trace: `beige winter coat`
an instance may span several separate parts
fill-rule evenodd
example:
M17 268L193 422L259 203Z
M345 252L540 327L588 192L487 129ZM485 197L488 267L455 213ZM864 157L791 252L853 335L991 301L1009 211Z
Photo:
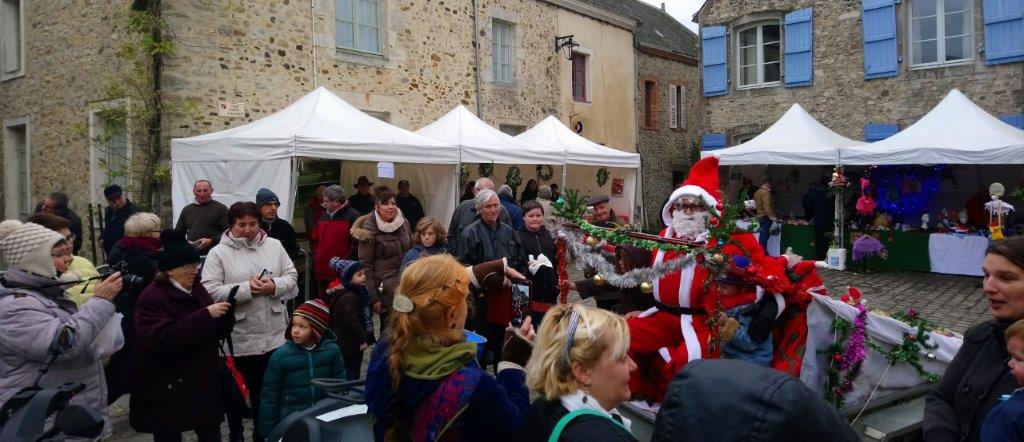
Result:
M404 220L400 210L390 226L381 226L372 212L357 219L351 230L352 237L358 241L358 257L366 273L366 286L374 302L381 302L383 310L390 309L399 280L399 271L403 257L412 246L410 225Z

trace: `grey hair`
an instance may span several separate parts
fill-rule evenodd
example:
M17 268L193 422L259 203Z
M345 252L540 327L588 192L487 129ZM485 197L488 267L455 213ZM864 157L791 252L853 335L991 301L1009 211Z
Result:
M500 186L497 192L499 195L512 196L512 190L510 186L506 184L503 184L505 185Z
M484 204L485 204L490 200L497 197L497 194L493 190L489 189L481 189L476 193L474 200L474 204L477 211L481 210Z
M492 180L486 177L480 177L475 181L474 190L478 191L482 189L489 189L493 190L494 185Z
M544 199L550 200L552 198L553 194L552 190L550 186L544 185L546 186L540 186L538 190L538 197Z
M343 188L339 185L335 184L327 187L323 193L323 198L327 200L334 201L342 201L344 198L344 192Z

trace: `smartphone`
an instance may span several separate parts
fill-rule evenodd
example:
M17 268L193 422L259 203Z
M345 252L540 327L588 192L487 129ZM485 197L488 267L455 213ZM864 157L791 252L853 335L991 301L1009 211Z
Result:
M515 283L512 287L512 324L515 328L521 326L525 320L531 314L530 303L530 285L523 283Z
M237 302L236 299L237 293L239 289L239 285L235 285L229 292L229 294L227 298L227 302L232 306L235 306Z
M268 269L264 268L257 278L257 280L261 280L266 276L271 273Z

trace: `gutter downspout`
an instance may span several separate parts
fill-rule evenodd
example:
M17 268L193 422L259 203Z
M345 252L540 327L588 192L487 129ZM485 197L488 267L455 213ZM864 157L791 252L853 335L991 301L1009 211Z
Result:
M163 121L162 85L161 80L163 64L163 55L155 54L152 58L153 104L154 115L150 120L148 130L150 147L150 152L157 153L152 160L154 165L159 162L163 155L161 147L162 134L161 129ZM160 214L161 197L159 187L151 179L148 186L150 193L150 210ZM162 19L162 6L160 0L155 0L150 6L150 11L157 19ZM162 33L159 26L154 26L151 32L152 39L158 43L163 41Z
M311 50L312 68L313 90L315 90L318 86L318 72L316 54L315 12L315 4L316 0L310 0L311 22Z
M646 206L643 189L644 185L644 158L640 151L641 142L640 135L640 120L641 114L637 113L635 120L637 126L635 138L636 153L640 154L640 166L638 172L637 182L634 193L634 200L630 215L634 215L637 207L637 195L640 196L639 201L640 215L640 220L633 220L634 225L639 221L641 230L645 230L648 224L647 219ZM638 19L632 35L633 39L634 55L634 76L635 84L634 91L639 92L639 47L637 35L644 23ZM641 96L636 96L635 103L641 103L641 106L634 106L638 110L644 107Z
M472 0L473 16L473 33L475 77L476 116L483 121L481 93L482 86L481 73L479 32L478 13L478 4L477 0Z

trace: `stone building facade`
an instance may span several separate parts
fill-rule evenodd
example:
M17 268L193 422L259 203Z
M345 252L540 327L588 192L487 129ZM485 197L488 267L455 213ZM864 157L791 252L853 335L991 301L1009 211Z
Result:
M933 0L910 0L890 2L895 15L894 69L889 73L866 80L862 7L888 3L848 0L708 0L695 16L703 34L711 27L723 26L726 31L726 70L728 81L724 90L703 99L701 133L724 134L727 146L737 144L756 135L768 127L794 103L798 103L826 126L844 136L863 140L867 124L896 125L900 130L912 124L934 106L954 87L994 116L1019 115L1024 109L1024 62L987 65L983 1L944 2ZM788 87L775 71L785 72L787 32L784 15L805 8L811 8L811 82L807 86ZM742 63L752 67L740 68L738 49L742 44L751 55ZM709 74L705 70L702 80L708 84ZM749 36L748 41L740 42L741 34ZM741 78L741 70L754 77ZM868 55L870 65L876 54ZM876 26L872 16L869 28Z
M212 132L252 122L278 110L321 85L363 110L405 129L417 130L461 104L479 113L484 121L509 133L518 133L552 113L568 125L576 112L565 100L567 61L554 51L553 40L568 28L601 36L592 46L615 74L603 79L616 94L614 102L592 102L589 118L613 129L596 140L626 150L635 150L633 53L619 50L632 40L630 20L573 0L488 0L445 2L432 0L270 1L247 2L201 0L185 2L162 2L161 19L175 52L164 59L159 76L161 97L169 110L160 116L162 160L167 161L169 140ZM97 116L99 109L124 104L111 101L110 83L123 68L113 55L127 38L128 5L114 2L50 11L37 1L2 0L22 7L19 31L23 30L24 74L0 79L0 119L16 128L26 126L28 168L23 175L5 171L5 206L11 206L12 187L23 177L30 185L25 193L30 206L54 189L67 191L80 214L87 203L104 203L100 189L114 178L101 172L94 143L97 134L111 132ZM125 120L111 139L129 159L140 132ZM22 152L13 146L20 132L5 130L3 163L7 167ZM170 215L167 185L157 196L159 214ZM224 103L243 111L239 116L219 111ZM4 217L24 216L15 205L4 210ZM523 180L533 178L533 167L523 170ZM0 34L11 26L0 21Z

